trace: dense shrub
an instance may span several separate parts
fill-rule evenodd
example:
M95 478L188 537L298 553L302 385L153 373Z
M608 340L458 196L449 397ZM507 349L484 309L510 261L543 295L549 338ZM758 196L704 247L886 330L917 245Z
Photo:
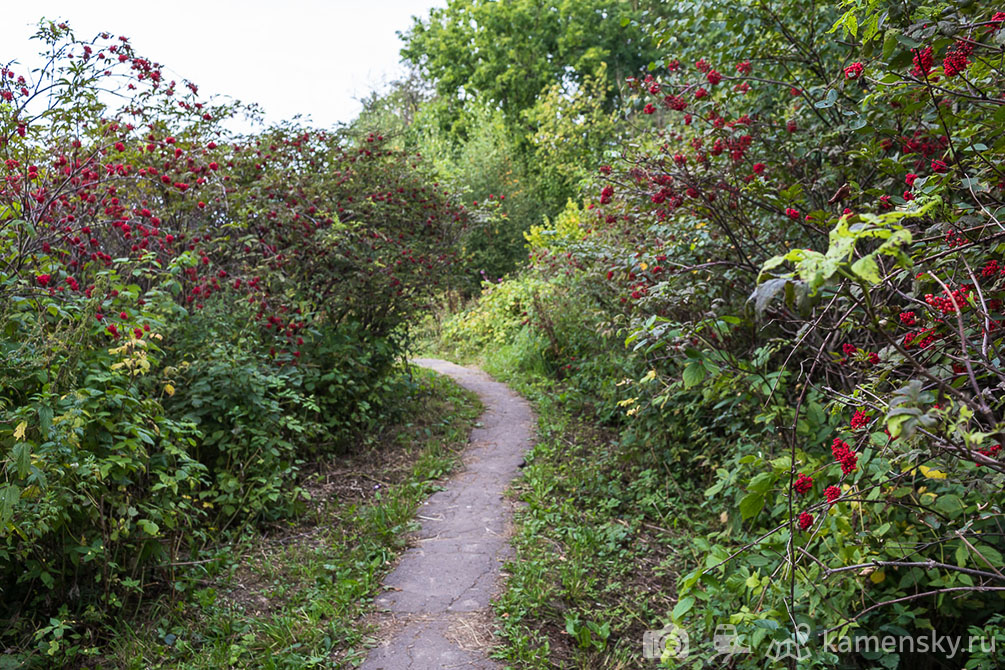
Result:
M1001 58L1005 16L977 4L828 3L692 3L668 10L651 28L673 51L629 84L640 132L609 165L601 166L578 235L536 232L532 273L571 296L573 308L556 300L541 312L553 320L577 318L599 344L610 331L624 335L634 378L604 397L586 365L564 371L620 412L624 439L653 445L707 486L707 504L724 523L697 541L706 559L681 580L672 620L689 628L700 659L714 655L711 642L717 624L732 623L754 655L733 657L737 667L756 667L780 644L794 640L811 654L806 667L897 665L907 661L896 652L857 656L823 644L841 634L966 635L995 623L1002 608L1002 411L999 349L1002 345L1002 165ZM551 344L546 320L530 318L542 344ZM978 649L967 661L977 668L986 660Z
M22 646L32 635L38 652L52 663L90 648L105 616L163 587L177 563L188 560L230 528L298 509L297 466L305 456L347 448L392 405L400 385L393 379L406 342L404 330L413 313L451 280L457 234L467 217L416 156L390 147L380 135L353 136L285 124L250 136L230 136L221 124L241 109L201 100L193 83L169 81L160 65L138 54L126 38L103 35L83 42L64 25L44 24L37 35L51 60L32 85L13 65L1 69L0 96L0 449L0 578L4 646Z

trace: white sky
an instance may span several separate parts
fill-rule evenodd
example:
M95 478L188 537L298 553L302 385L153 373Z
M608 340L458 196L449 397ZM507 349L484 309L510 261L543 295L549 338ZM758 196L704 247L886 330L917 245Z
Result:
M286 119L298 114L310 115L315 125L324 126L351 121L361 108L357 101L401 73L398 54L401 44L395 33L411 26L411 15L426 15L432 6L445 6L446 0L280 0L205 0L172 4L150 0L126 3L102 3L77 0L41 0L37 2L5 2L0 23L0 64L14 59L30 65L38 51L37 43L29 39L39 19L67 20L79 38L89 39L102 30L129 37L138 54L166 65L165 73L197 83L202 96L218 94L263 105L268 122Z

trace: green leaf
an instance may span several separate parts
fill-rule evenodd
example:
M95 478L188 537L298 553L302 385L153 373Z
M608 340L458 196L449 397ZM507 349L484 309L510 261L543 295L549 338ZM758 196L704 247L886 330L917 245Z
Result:
M819 108L828 108L832 107L835 103L837 99L837 89L830 89L827 94L826 99L818 101L814 103L814 107Z
M858 29L858 22L855 14L849 11L845 16L844 26L848 33L850 33L853 37L857 37Z
M747 494L740 500L739 507L742 519L745 520L756 516L764 506L765 501L765 497L763 493L752 492Z
M53 410L49 407L45 406L37 406L37 413L40 423L40 429L43 436L47 436L51 427L54 414Z
M943 494L936 499L934 507L947 516L954 519L962 514L965 506L959 496L952 494Z
M955 554L956 562L958 567L962 567L966 566L969 553L967 546L964 543L960 542L957 547Z
M773 472L762 472L751 479L747 487L748 491L761 494L766 494L773 484L775 480L775 476Z
M29 444L25 442L16 442L13 451L15 468L19 477L23 478L27 476L30 470L30 457L31 453Z
M680 584L679 591L681 593L685 593L691 590L705 572L699 568L687 575ZM705 551L700 545L698 545L699 550Z
M21 490L17 485L10 484L0 491L0 526L5 526L12 516L13 510L20 498Z
M861 258L851 266L852 272L857 276L873 284L879 284L881 281L878 265L872 255L868 255Z
M983 568L988 567L986 563L991 563L991 567L999 569L1003 567L1003 559L1002 554L996 549L986 545L982 544L976 547L983 559L979 556L973 556L973 562Z
M141 529L149 535L156 536L159 532L159 526L155 523L151 521L146 519L142 519L137 522Z
M785 289L786 285L790 280L783 278L772 278L758 285L749 299L754 300L754 309L758 317L762 316L769 303L781 292Z
M869 41L875 36L878 31L879 23L879 14L873 14L866 22L862 31L862 39L865 43Z
M687 365L683 371L682 376L683 383L685 388L690 388L702 382L705 378L707 373L706 369L701 361L693 361Z
M693 608L696 601L693 596L687 596L687 597L680 599L675 606L672 612L672 617L674 621L677 621Z

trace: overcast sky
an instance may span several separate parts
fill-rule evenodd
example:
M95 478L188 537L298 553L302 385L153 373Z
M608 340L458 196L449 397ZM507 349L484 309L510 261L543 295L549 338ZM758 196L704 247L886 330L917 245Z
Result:
M199 84L201 95L222 94L264 106L269 122L289 118L299 113L311 116L315 124L325 126L352 120L360 108L357 101L401 72L397 58L401 43L395 33L409 28L413 14L425 16L432 6L445 6L447 0L373 0L366 2L343 0L204 0L200 2L169 3L157 2L103 3L75 0L41 0L37 2L5 2L0 27L0 63L16 59L26 64L39 50L30 38L40 18L68 20L78 37L88 39L101 30L129 37L137 53L166 65L166 72Z

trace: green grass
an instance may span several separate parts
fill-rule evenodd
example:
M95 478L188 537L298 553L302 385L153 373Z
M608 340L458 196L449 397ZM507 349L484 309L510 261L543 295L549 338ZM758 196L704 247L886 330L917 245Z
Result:
M357 664L365 655L371 632L365 619L382 579L406 544L407 533L416 527L413 518L418 505L438 487L437 482L455 466L481 407L477 397L438 375L419 370L420 388L402 414L413 419L385 430L361 453L313 465L303 484L313 495L306 514L295 521L247 532L243 537L216 549L205 563L180 567L172 592L164 594L134 617L118 621L111 643L98 668L264 668L307 668Z
M708 512L697 507L702 497L665 457L652 449L622 445L617 428L601 426L581 390L572 389L550 376L534 333L524 330L510 343L480 354L462 350L442 351L427 343L427 351L478 365L531 400L539 418L538 441L529 454L523 476L514 483L512 494L522 502L516 513L515 556L504 568L508 576L503 592L494 602L500 642L493 655L515 669L564 668L650 668L654 662L641 657L643 632L664 626L676 601L675 584L680 574L691 569L700 558L691 543L693 529L708 528Z
M675 603L675 581L683 569L699 558L689 548L690 517L697 513L688 502L688 492L676 489L674 475L652 454L624 448L618 442L616 433L597 426L588 414L577 414L555 385L523 385L510 381L534 400L539 416L539 439L513 492L526 504L517 512L516 557L505 567L510 579L495 606L504 644L494 654L517 668L631 668L652 667L641 655L643 632L662 627Z

